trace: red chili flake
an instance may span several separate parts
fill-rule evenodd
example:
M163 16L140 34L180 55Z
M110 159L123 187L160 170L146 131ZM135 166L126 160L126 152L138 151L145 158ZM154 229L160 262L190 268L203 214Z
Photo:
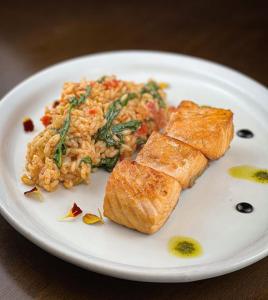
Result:
M95 115L97 112L97 110L95 109L89 109L88 113L92 115Z
M37 187L33 187L32 189L24 192L24 195L27 196L32 196L37 198L41 200L42 199L42 195L40 191Z
M60 101L56 100L53 102L53 103L52 107L55 108L60 104Z
M104 85L106 89L115 88L118 86L120 81L115 79L107 81L106 81L102 84Z
M48 115L45 115L40 119L44 126L46 127L51 124L52 120L52 117Z
M97 83L95 81L91 81L89 85L92 87L95 87L93 86Z
M147 124L143 122L137 131L136 130L136 135L140 136L142 135L146 135L148 133L148 129Z
M34 125L33 121L29 118L25 118L23 121L23 125L25 133L26 132L32 132L34 129Z
M68 218L73 218L81 214L82 213L82 209L81 211L80 206L79 208L75 202L73 205L73 206L66 215L62 218L60 219L63 220L64 220Z

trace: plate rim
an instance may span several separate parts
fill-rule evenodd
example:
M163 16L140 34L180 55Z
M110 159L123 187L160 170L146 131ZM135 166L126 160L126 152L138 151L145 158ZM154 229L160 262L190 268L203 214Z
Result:
M169 268L153 268L132 266L106 260L98 257L88 256L87 260L77 252L68 249L63 252L61 241L57 244L29 229L26 224L22 224L14 218L12 214L4 204L1 197L6 197L2 194L2 187L0 191L0 213L9 224L30 241L51 254L59 258L89 270L116 277L140 281L161 282L185 282L209 278L229 273L247 266L263 258L268 255L268 243L263 249L253 256L239 260L227 266L221 265L218 261L200 266L178 267L174 267L174 271ZM124 50L120 51L112 51L102 52L80 56L59 62L43 69L37 72L25 79L14 87L4 96L0 102L0 111L13 93L15 93L34 79L63 65L85 59L110 55L159 55L195 61L208 65L221 71L229 72L230 75L237 77L251 85L255 86L259 89L261 93L267 94L267 88L262 84L242 73L225 66L204 59L182 54L168 52L144 50ZM0 172L0 186L4 187L4 181ZM193 269L200 269L189 272L188 268ZM206 273L203 272L204 267L207 267ZM227 263L230 259L222 260Z

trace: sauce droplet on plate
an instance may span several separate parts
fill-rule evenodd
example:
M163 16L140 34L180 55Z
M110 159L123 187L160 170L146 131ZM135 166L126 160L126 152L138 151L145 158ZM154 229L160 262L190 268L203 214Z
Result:
M247 129L242 129L237 131L237 136L241 137L242 138L253 138L254 136L253 132Z
M246 165L240 165L242 166L237 166L233 167L228 170L229 174L230 175L235 178L247 180L252 181L263 184L268 184L268 170L266 169L258 169L258 168Z
M174 236L169 240L168 245L169 252L173 255L182 258L191 258L201 256L203 253L202 247L199 242L189 237L179 236Z
M249 213L253 212L254 208L253 207L250 203L242 202L240 204L239 202L236 206L237 211L241 212L242 213Z

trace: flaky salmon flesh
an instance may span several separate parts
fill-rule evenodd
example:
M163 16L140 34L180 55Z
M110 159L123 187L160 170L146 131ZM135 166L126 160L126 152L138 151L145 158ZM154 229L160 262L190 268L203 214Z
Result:
M117 164L109 178L107 183L104 204L104 215L113 221L117 223L144 233L151 234L160 229L174 208L180 195L181 187L178 181L171 177L163 173L157 171L153 169L128 160L123 160Z
M193 185L196 178L202 174L207 165L207 158L199 151L181 141L174 139L157 132L153 132L147 142L139 153L136 158L136 162L145 166L150 167L160 172L162 172L178 180L181 185L184 189Z
M208 158L214 160L220 158L227 150L233 137L234 130L233 123L233 113L229 110L205 106L199 106L191 101L182 101L181 103L175 111L171 113L169 121L164 130L164 134L181 141L200 151Z
M134 162L124 160L117 164L108 180L104 202L104 215L117 223L144 233L150 234L156 232L163 225L174 208L177 202L182 188L190 187L194 181L204 170L208 163L208 159L214 160L220 158L227 150L233 137L233 113L229 110L197 105L191 101L182 101L178 108L172 110L169 121L164 130L164 134L153 132Z

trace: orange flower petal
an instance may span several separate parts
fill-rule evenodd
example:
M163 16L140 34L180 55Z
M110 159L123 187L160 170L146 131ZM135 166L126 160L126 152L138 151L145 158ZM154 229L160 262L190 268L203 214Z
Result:
M164 89L169 87L169 84L165 82L160 82L159 84L158 82L158 87L159 85L160 89Z
M79 206L78 207L76 203L74 203L73 206L64 217L61 218L61 220L66 220L64 219L72 218L76 217L82 213L82 211Z
M99 216L97 216L93 214L88 213L83 216L83 221L85 224L92 225L92 224L99 223L104 224L104 221L101 213L99 209L98 208L99 214Z

